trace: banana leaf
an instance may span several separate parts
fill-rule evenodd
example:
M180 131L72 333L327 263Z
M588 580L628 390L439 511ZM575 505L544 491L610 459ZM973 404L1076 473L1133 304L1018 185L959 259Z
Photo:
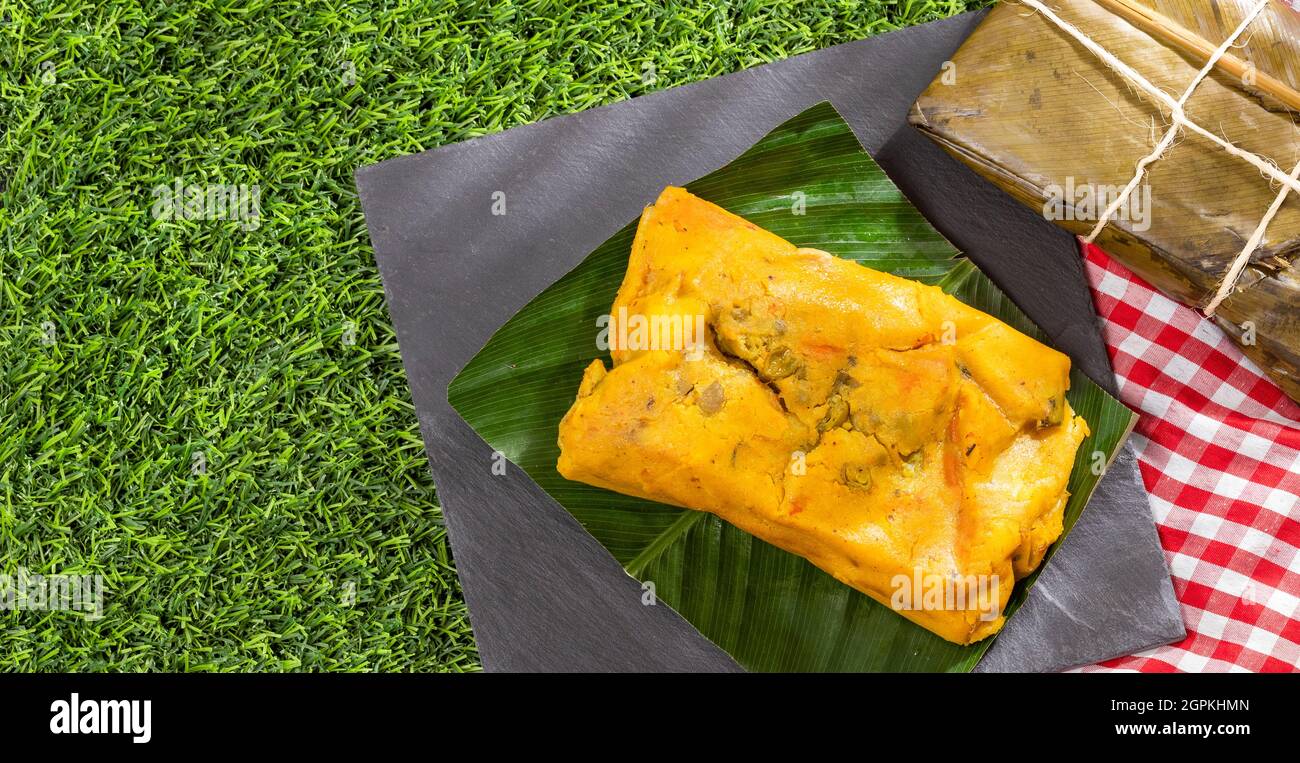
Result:
M970 671L993 640L964 647L949 643L839 582L801 558L759 540L709 514L681 509L565 480L556 471L558 424L574 399L583 368L596 357L610 358L596 348L597 319L609 310L625 272L636 223L635 219L505 323L449 386L449 402L485 441L522 469L587 529L636 579L652 582L658 605L668 605L751 671ZM686 186L690 191L796 243L825 250L875 268L929 283L1043 341L1044 336L998 288L926 222L863 149L831 104L822 102L782 124L730 164ZM1081 447L1068 485L1072 495L1065 513L1066 533L1079 517L1099 477L1132 427L1133 414L1076 370L1071 379L1070 402L1094 432ZM1019 608L1036 575L1018 583L1008 609Z
M1171 122L1160 106L1048 20L1021 3L1005 2L993 8L913 106L909 122L950 153L1021 202L1074 233L1087 235L1104 209L1134 175L1138 160L1148 155ZM1143 181L1096 239L1099 246L1166 294L1192 307L1206 307L1280 190L1255 167L1201 136L1185 131L1163 157L1149 165ZM1290 170L1300 157L1294 113L1300 106L1295 84L1300 65L1300 14L1282 2L1269 4L1185 104L1188 118L1236 145ZM1179 98L1215 49L1230 36L1259 0L1053 0L1053 11L1169 94ZM1292 399L1300 399L1300 206L1294 193L1277 212L1228 299L1219 306L1213 318Z

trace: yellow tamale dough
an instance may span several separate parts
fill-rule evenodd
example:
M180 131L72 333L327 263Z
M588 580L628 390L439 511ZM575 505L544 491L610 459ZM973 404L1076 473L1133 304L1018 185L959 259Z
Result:
M761 539L805 558L838 579L950 641L968 644L998 632L1015 581L1035 569L1061 532L1069 473L1088 426L1068 406L1069 358L937 289L793 244L680 188L668 187L642 215L625 277L610 315L644 317L701 316L706 336L680 346L627 341L612 348L613 369L596 360L585 371L575 403L560 424L558 470L568 479L716 515ZM982 599L969 587L964 598L926 599L916 585L900 600L901 581L997 580Z

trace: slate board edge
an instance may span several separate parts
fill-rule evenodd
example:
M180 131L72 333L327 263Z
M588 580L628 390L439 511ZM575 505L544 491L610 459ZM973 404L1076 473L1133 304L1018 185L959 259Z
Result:
M367 206L366 197L370 195L368 191L371 179L374 178L378 179L382 171L386 171L394 165L402 164L409 161L414 161L419 155L401 157L385 161L375 165L371 165L359 169L356 174L356 178L358 187L361 192L363 207ZM498 139L503 139L504 132L478 138L453 146L437 150L445 152L449 150L464 151L481 144ZM703 87L716 80L711 80L699 83L695 83L681 87L659 92L651 95L644 96L636 100L661 98L668 98L673 94L683 90L695 88ZM428 430L436 423L422 415L420 417L422 430L427 444L431 441L431 435L437 434ZM457 546L456 540L457 532L456 525L459 524L455 519L455 512L451 510L448 514L447 520L449 525L449 532L452 537L453 547ZM391 286L391 282L389 278L385 278L384 283L385 293L391 304L394 296ZM1105 388L1109 391L1113 391L1114 387L1113 379L1098 379L1097 381ZM892 33L887 36L903 36L915 30L920 30L926 27L915 27L908 30ZM746 70L720 79L745 76L755 70ZM554 120L562 120L575 119L582 115L566 115L568 116L555 117ZM612 109L620 106L628 102L622 102L602 107L598 110ZM830 48L823 51L819 51L804 55L811 56L815 56L821 54L828 53L836 48ZM968 15L965 22L968 25L974 25ZM381 259L378 255L380 247L377 243L376 247L377 253L377 260ZM372 231L372 238L377 239L381 237ZM371 220L372 216L367 209L367 221ZM467 597L473 598L471 593L468 589L466 592ZM941 23L953 24L955 20L950 21ZM406 363L406 357L403 353L403 362ZM443 402L445 404L445 390L444 388ZM489 666L485 655L485 666ZM848 43L845 45L854 45L859 43ZM411 369L407 368L408 375L411 373ZM475 605L471 602L471 611ZM1181 621L1178 625L1181 632ZM383 265L381 261L381 272L383 269ZM883 39L878 37L871 40ZM1177 633L1171 637L1177 637ZM569 519L576 524L575 520ZM1154 529L1151 534L1154 536ZM562 512L567 516L567 512ZM545 285L540 288L544 289ZM549 122L553 120L545 120Z

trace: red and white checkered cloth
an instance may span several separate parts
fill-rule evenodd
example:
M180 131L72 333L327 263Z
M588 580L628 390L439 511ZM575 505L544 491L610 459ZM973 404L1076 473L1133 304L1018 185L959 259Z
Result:
M1098 248L1083 245L1086 270L1123 402L1141 415L1132 440L1189 636L1181 642L1084 668L1083 672L1114 670L1150 672L1251 671L1298 671L1300 660L1300 407L1284 395L1219 327L1193 310L1165 297Z

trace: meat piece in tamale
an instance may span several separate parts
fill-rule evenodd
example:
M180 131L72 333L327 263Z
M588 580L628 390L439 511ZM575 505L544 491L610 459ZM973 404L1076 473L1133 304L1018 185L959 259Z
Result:
M1069 358L931 286L876 271L816 250L803 249L679 188L669 187L641 217L625 278L610 314L654 318L702 316L706 335L678 346L622 345L612 348L613 369L596 360L586 369L574 404L559 426L559 470L566 478L718 516L761 539L801 557L949 641L967 644L997 632L1015 580L1033 571L1061 532L1068 478L1088 425L1068 406Z

